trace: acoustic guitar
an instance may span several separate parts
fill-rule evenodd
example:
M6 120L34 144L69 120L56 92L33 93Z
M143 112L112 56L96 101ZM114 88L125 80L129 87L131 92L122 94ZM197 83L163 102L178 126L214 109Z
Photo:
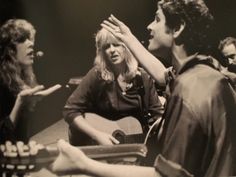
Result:
M125 117L115 121L109 120L102 117L98 115L88 113L87 115L86 113L85 119L91 126L100 131L110 134L114 137L122 144L143 143L145 138L145 134L143 132L142 126L139 121L135 118L130 116L129 117ZM69 137L71 144L78 146L89 145L96 145L97 143L84 133L71 127L69 133Z
M16 148L11 148L11 151L7 150L6 145L1 145L0 156L0 174L2 172L19 173L23 174L29 172L37 171L49 164L53 162L58 155L59 151L58 151L57 147L52 147L48 146L46 147L41 145L38 151L35 155L31 155L30 150L30 146L24 144L24 156L20 155L15 145L10 145ZM108 162L110 163L118 161L122 161L134 164L142 158L146 157L147 151L147 147L143 144L122 144L114 146L113 145L101 146L90 146L78 147L89 157L96 160Z

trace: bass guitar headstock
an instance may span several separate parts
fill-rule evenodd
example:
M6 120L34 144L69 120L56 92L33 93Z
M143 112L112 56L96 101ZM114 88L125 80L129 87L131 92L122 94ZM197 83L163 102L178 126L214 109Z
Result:
M58 153L54 153L54 155L47 150L44 146L33 141L29 142L27 145L20 141L15 144L13 144L9 141L8 141L4 144L0 145L0 170L3 172L25 173L28 172L40 170L42 168L42 164L44 167L46 163L50 163L54 160Z

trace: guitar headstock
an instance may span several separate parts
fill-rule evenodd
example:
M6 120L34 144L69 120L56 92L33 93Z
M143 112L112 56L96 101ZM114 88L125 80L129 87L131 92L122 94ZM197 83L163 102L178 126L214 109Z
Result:
M8 141L4 144L0 145L0 170L3 172L11 172L24 173L34 171L36 171L40 169L40 156L41 157L49 156L49 152L45 149L43 145L37 144L33 141L28 143L27 145L20 141L15 144L13 144L9 141ZM42 161L41 163L46 163L48 162Z

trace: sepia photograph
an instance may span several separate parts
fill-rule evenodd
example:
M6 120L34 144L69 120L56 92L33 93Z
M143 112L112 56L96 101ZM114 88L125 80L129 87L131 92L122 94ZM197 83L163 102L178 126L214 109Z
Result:
M0 0L0 177L93 177L231 177L236 176L236 10L236 0L84 0Z

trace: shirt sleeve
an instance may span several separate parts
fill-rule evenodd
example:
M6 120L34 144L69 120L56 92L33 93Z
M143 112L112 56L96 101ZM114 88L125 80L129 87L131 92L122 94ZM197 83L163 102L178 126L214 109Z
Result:
M146 108L150 118L148 121L149 122L152 124L154 121L162 116L164 111L164 108L159 98L157 91L155 87L154 81L146 72L142 71L143 77L142 75L144 87L145 88L145 92L144 101L147 100L145 104L147 105L147 108Z
M10 105L11 100L5 100L9 98L8 95L10 93L6 92L5 86L4 88L2 84L0 84L0 143L4 143L7 139L8 140L14 141L16 139L15 136L15 129L14 125L11 120L9 116L8 109L9 107L9 112L11 109L11 103Z
M187 103L179 97L171 97L173 98L169 101L165 115L165 121L163 129L163 133L161 139L161 153L165 158L174 162L182 165L186 169L195 175L195 171L201 163L202 161L202 153L204 153L204 148L207 141L205 137L204 133L198 119L197 119L195 114L192 110L189 103Z
M94 94L94 90L96 90L97 83L98 77L98 73L96 69L94 68L92 69L91 69L83 79L79 86L78 86L72 94L68 99L65 105L63 111L63 115L65 120L69 125L73 120L74 118L78 116L83 114L83 113L91 111L92 107L93 97L95 96Z
M193 177L193 175L189 173L186 169L182 168L179 164L173 162L165 159L162 155L158 155L155 161L154 166L155 170L164 177Z
M9 117L4 117L6 118L1 118L0 123L0 142L3 143L7 140L14 140L15 138L15 130L14 126Z
M150 78L149 79L149 89L150 87L149 94L149 106L148 111L151 115L151 117L155 120L159 118L163 115L164 111L164 107L161 102L158 95L154 85L154 81Z

